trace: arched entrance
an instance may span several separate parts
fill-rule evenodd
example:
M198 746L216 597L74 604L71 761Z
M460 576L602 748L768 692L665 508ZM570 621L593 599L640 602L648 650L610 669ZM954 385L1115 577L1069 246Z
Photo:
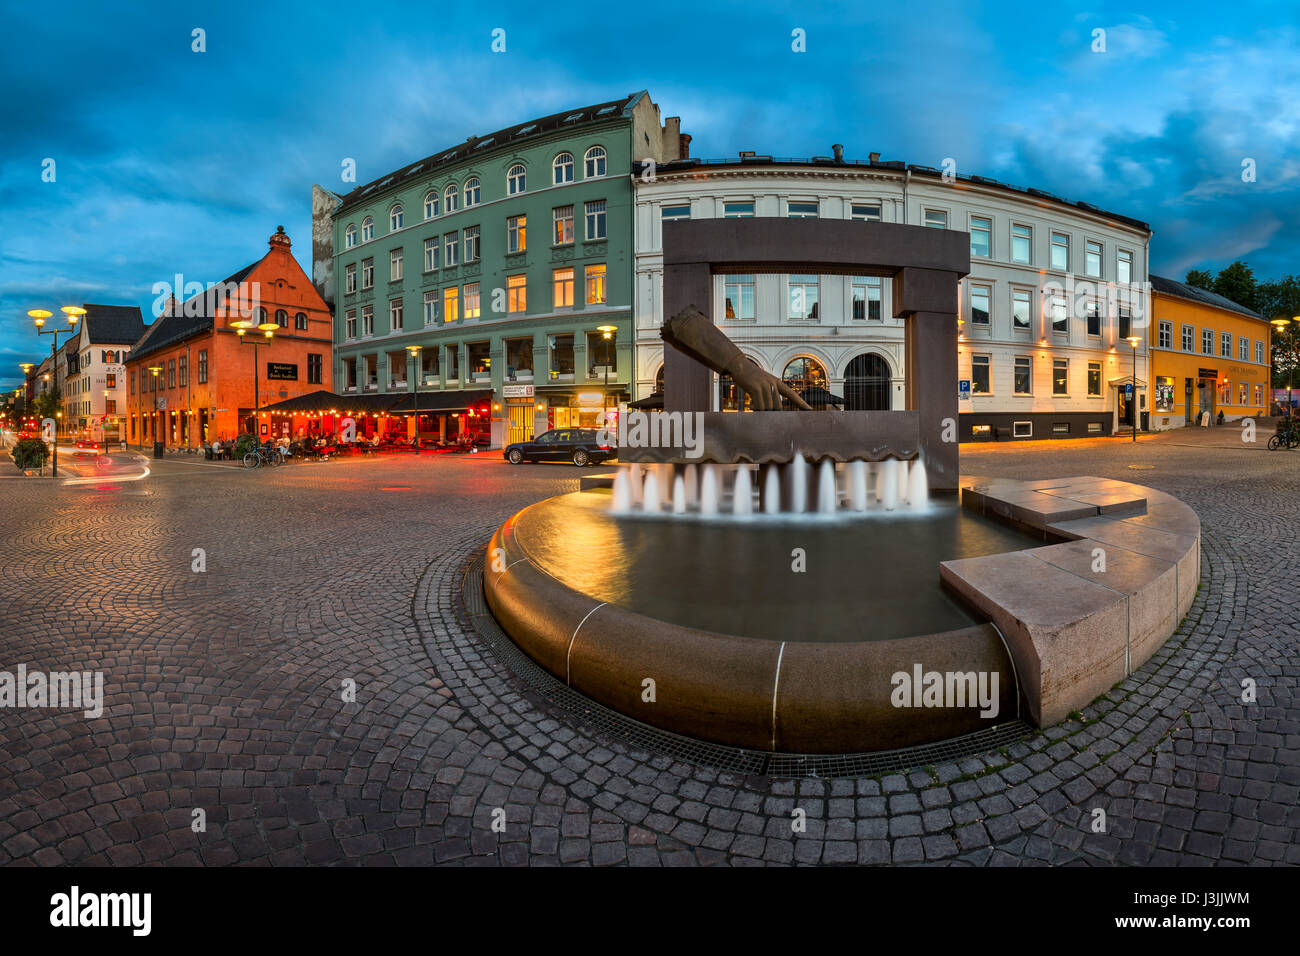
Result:
M855 357L847 365L844 382L844 395L846 402L845 410L890 410L892 406L891 397L892 378L888 364L885 359L875 353L866 353Z

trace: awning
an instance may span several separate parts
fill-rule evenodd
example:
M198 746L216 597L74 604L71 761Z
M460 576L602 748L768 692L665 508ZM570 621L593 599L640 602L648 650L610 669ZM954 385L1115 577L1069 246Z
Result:
M1118 378L1109 379L1109 385L1116 387L1120 387L1134 383L1135 379L1131 375ZM1146 382L1140 379L1137 379L1136 384L1138 388L1146 388Z
M262 406L262 411L308 415L342 414L349 412L364 414L380 414L386 411L403 396L397 394L341 395L325 390L321 390L280 401L274 404Z
M640 410L664 409L664 393L660 391L651 394L642 399L628 403L628 408Z
M466 390L421 392L418 397L418 406L420 414L464 410L472 407L479 407L492 404L493 392L490 388L478 390ZM416 412L416 396L409 392L396 397L398 401L387 410L392 414L408 414Z

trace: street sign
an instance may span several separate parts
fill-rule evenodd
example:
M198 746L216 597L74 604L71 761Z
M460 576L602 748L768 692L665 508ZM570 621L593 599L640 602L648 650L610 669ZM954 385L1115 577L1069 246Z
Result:
M971 380L959 380L959 400L964 401L969 401L971 398Z
M1131 399L1133 395L1133 389L1134 387L1132 383L1127 383L1123 385L1123 394L1126 399Z

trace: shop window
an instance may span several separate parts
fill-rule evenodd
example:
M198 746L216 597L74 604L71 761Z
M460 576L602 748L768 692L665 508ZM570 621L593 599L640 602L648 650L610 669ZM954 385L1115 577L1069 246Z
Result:
M1026 421L1013 422L1013 427L1012 431L1013 437L1020 438L1031 438L1033 433L1032 422Z

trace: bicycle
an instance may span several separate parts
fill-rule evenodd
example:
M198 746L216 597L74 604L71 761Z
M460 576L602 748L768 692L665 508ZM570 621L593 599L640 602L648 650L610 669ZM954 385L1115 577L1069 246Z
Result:
M281 457L278 451L274 446L266 445L258 445L244 455L243 462L245 468L255 468L264 465L276 466L281 464Z
M1276 427L1276 434L1270 437L1267 444L1268 450L1272 451L1284 447L1289 449L1300 445L1300 418L1291 417L1279 420Z

